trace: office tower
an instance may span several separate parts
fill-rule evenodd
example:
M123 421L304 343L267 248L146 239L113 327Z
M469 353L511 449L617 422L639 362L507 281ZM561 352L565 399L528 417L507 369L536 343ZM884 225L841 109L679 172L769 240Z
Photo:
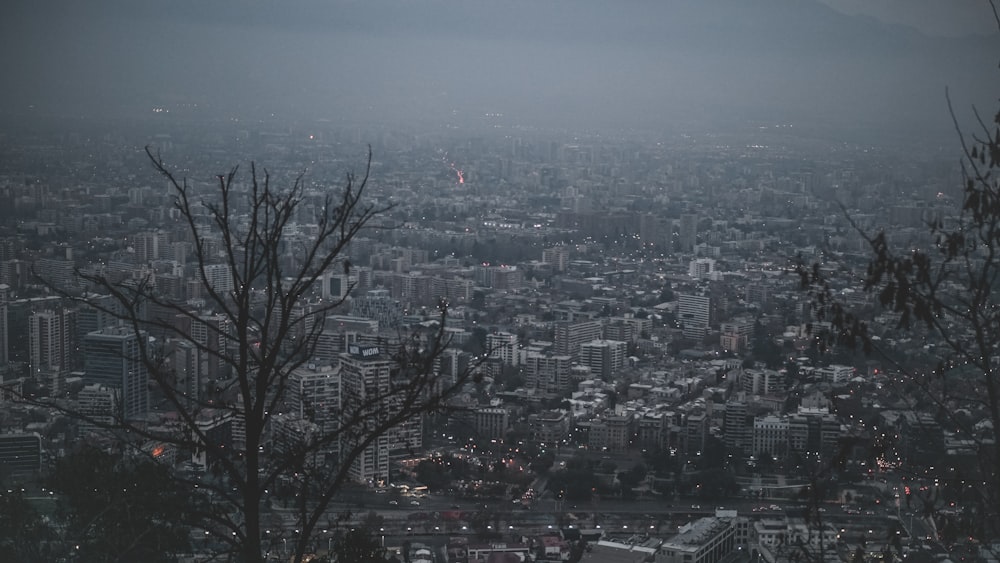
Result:
M703 338L707 333L710 325L711 301L708 296L697 294L678 294L677 318L681 322L683 336L688 339L697 340Z
M572 362L571 356L565 355L548 355L534 352L526 354L524 365L524 370L527 387L543 393L549 393L562 394L569 390L569 385Z
M689 414L686 420L685 433L685 447L688 454L696 454L704 450L707 437L708 427L708 418L704 412L694 412Z
M352 346L349 351L340 355L342 395L342 420L352 421L352 430L345 433L341 442L342 451L349 452L358 447L373 427L385 421L392 407L391 402L386 398L390 391L392 375L398 363L382 355L378 347L368 347ZM389 481L390 433L382 433L369 443L353 461L349 470L349 477L356 482L374 484Z
M133 249L136 263L143 264L166 257L171 250L169 244L169 238L167 233L160 231L145 231L134 234L131 238L131 245Z
M579 363L590 368L593 373L603 379L609 379L626 365L627 343L622 341L604 340L596 340L580 345Z
M223 293L233 290L233 281L232 272L228 264L208 264L203 267L208 286L216 292Z
M492 440L503 441L506 435L507 429L509 425L509 411L503 407L498 406L496 407L481 407L476 409L473 415L473 424L477 437L487 440Z
M202 315L196 320L191 323L190 334L191 339L204 348L204 361L206 365L203 375L209 380L223 379L228 378L231 368L224 358L228 341L227 335L231 332L231 322L227 316L219 314L220 315Z
M564 272L568 269L569 259L569 247L566 245L560 245L543 249L542 258L542 263L551 264L556 272Z
M60 386L60 382L65 375L74 369L72 362L75 345L75 311L61 309L36 311L29 318L29 358L31 371L34 376L43 379L53 393L58 393Z
M796 412L788 416L788 449L803 454L819 454L827 456L835 452L841 431L841 426L837 416L831 413L825 408L809 408L799 406ZM922 439L927 440L929 436L925 434Z
M179 390L192 401L198 401L201 395L208 364L208 354L189 341L183 340L170 340L163 348L173 370L175 380L174 388Z
M752 439L750 422L748 420L748 407L746 403L741 401L728 401L725 405L724 422L723 426L725 441L728 450L732 452L741 452L750 448Z
M85 336L89 333L120 324L119 320L112 311L121 311L121 306L112 296L94 296L88 298L90 303L82 305L77 311L75 332L77 341L82 342Z
M557 323L555 327L555 339L554 346L556 355L568 355L575 359L578 357L580 345L584 343L602 338L603 325L600 320L585 320L583 321L562 321Z
M517 366L519 362L518 345L518 338L516 334L501 331L487 335L487 349L491 357L499 360L504 364Z
M679 250L685 253L692 252L697 241L697 236L698 216L693 214L682 214L678 224L678 232Z
M700 279L711 279L716 272L715 266L716 262L713 258L699 258L690 261L688 275L693 278Z
M746 369L740 377L742 389L745 393L756 395L780 395L785 393L787 389L786 374L784 371L780 371L767 369Z
M140 338L146 338L145 331L138 334L128 327L109 327L87 334L84 340L85 368L85 383L95 383L114 388L120 393L119 397L118 414L126 418L141 418L147 414L149 405L148 388L148 371L141 359L140 350Z
M340 369L330 366L319 366L314 363L294 370L289 376L286 413L315 425L315 430L325 437L337 431L342 410L341 398L342 382ZM320 449L325 454L336 455L339 451L339 441L334 441Z
M79 288L79 281L76 276L75 269L75 264L72 260L51 258L39 258L33 265L36 275L47 284L62 290L74 290Z

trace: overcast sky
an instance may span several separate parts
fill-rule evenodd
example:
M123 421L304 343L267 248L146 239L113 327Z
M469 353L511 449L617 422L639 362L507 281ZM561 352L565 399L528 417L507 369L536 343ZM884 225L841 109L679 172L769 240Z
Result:
M998 26L992 15L988 0L821 0L826 4L846 14L863 14L890 23L908 26L930 35L947 36L961 36L971 34L991 34L997 31Z
M274 115L296 119L442 122L480 119L499 113L508 124L570 127L661 126L702 121L764 121L869 126L906 126L948 129L945 86L964 108L973 102L988 108L1000 90L998 34L983 23L992 17L987 0L824 0L837 10L815 0L260 0L105 0L79 3L62 0L16 0L0 9L0 68L4 73L0 111L7 114L140 115L156 108L196 104L212 117ZM887 25L874 18L917 24L926 34L952 36L966 25L978 38L929 37L907 27ZM870 17L854 16L860 6Z

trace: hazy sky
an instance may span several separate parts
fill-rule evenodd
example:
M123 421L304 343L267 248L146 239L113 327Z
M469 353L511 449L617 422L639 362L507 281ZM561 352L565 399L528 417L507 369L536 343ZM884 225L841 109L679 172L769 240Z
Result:
M886 22L913 27L927 34L945 36L959 36L971 34L988 34L997 32L998 26L992 15L988 0L821 0L826 4L847 14L861 14L870 16Z
M0 8L0 67L5 75L0 93L0 112L7 114L136 115L195 104L209 117L274 115L298 119L407 120L434 123L485 120L498 113L507 124L574 127L667 126L699 122L780 121L866 127L899 126L948 128L945 85L963 108L974 102L988 108L1000 90L998 34L970 39L928 37L910 29L847 14L864 5L871 16L921 20L941 33L993 17L985 0L825 0L842 12L814 0L268 0L104 0L84 3L59 0L14 0ZM940 15L944 4L952 7L953 21Z

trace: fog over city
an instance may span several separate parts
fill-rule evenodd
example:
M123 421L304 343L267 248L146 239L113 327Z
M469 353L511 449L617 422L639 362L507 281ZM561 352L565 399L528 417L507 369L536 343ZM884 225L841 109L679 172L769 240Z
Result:
M0 5L0 562L307 563L996 563L1000 558L1000 86L1000 0L1 0Z
M0 53L5 78L0 100L5 115L136 116L160 106L177 110L197 104L202 116L351 120L370 123L398 121L583 128L722 126L727 123L783 122L822 128L940 132L950 129L944 89L949 86L960 109L989 103L999 81L994 69L997 40L987 2L905 2L905 9L891 10L891 3L828 2L831 6L812 0L610 2L549 0L496 2L443 0L175 2L29 2L17 0L0 21L4 46Z

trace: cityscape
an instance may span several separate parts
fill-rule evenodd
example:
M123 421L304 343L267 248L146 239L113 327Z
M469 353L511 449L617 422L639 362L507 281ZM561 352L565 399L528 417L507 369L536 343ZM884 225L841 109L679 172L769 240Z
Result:
M846 122L832 114L766 111L757 102L723 111L644 113L650 124L609 127L614 111L588 122L570 109L480 103L480 97L429 102L415 92L406 109L372 96L372 110L348 105L340 115L312 115L302 107L277 114L236 101L231 108L206 95L133 95L118 116L81 104L74 115L53 113L50 97L0 114L0 473L0 561L383 561L442 563L578 562L737 563L812 561L996 561L1000 552L1000 388L994 280L1000 137L992 120L964 121L952 91L920 125L901 115L924 110L916 95L879 121ZM996 29L941 50L989 43L996 59ZM992 75L970 101L998 91ZM837 13L836 25L875 25ZM31 88L11 88L9 108ZM409 15L423 8L384 3Z

